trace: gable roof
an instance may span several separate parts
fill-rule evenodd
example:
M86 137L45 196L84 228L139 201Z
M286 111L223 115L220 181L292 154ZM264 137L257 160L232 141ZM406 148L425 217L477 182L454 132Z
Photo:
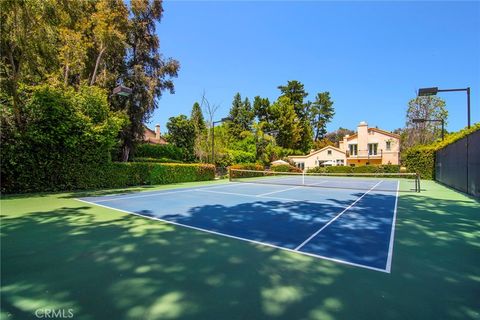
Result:
M387 131L381 129L375 128L368 128L368 131L375 131L382 134L390 136L395 138L400 139L400 135ZM346 139L349 140L358 137L358 131L357 133L351 135Z
M310 153L307 155L301 155L297 156L291 155L293 156L288 156L288 158L294 158L292 157L299 158L307 158L319 153L327 149L332 149L344 154L345 154L345 151L342 150L333 146L327 146L323 148Z

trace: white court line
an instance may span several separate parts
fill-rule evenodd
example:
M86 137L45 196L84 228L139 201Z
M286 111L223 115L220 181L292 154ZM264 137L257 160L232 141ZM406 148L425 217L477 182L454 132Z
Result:
M230 192L216 191L200 189L194 189L194 191L203 192L213 193L218 194L232 195L239 196L254 198L261 198L279 200L283 201L296 202L305 202L319 204L328 204L332 206L333 207L337 207L340 205L336 205L329 202L323 202L307 200L294 199L279 197L262 196L245 194L239 193Z
M258 195L256 196L258 197L262 197L268 195L279 193L295 189L298 189L304 187L308 187L323 184L321 183L325 183L328 181L323 181L318 183L312 184L307 184L293 187L281 190L270 192Z
M257 197L261 197L277 193L284 192L290 190L297 189L302 187L304 186L295 186L297 187L293 187L285 189L275 191L261 194L255 196Z
M399 189L400 181L397 182L397 187L395 203L393 218L392 224L391 231L389 246L388 259L387 257L386 269L388 273L390 273L393 256L394 236L395 230L395 226L397 210L399 191Z
M115 195L108 195L116 198L103 199L95 201L95 203L98 202L104 202L120 200L136 198L137 198L166 195L177 193L179 193L188 192L200 187L185 187L187 188L182 188L178 190L164 192L170 189L167 189L155 191L150 192L147 194L140 194L130 196L120 197L119 197ZM199 188L206 189L210 189L223 187L228 186L234 186L239 184L230 185L229 183L225 183L221 185L212 186L208 187L201 187Z
M153 220L160 221L165 223L200 231L225 237L243 241L251 243L258 245L269 247L303 255L322 259L343 264L367 269L386 273L390 273L384 269L377 268L333 258L313 254L305 252L297 251L292 249L279 246L271 244L235 236L201 228L170 221L155 217L147 216L133 212L115 208L79 199L74 199L81 202L82 202L117 211L134 215L140 217Z
M297 251L301 248L313 238L317 235L332 223L353 206L367 194L371 191L378 185L382 182L384 180L380 181L371 188L357 199L351 204L336 216L314 233L298 246L293 250Z

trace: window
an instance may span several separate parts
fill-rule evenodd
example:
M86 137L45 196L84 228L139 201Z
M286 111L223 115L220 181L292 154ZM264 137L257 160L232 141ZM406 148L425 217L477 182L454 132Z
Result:
M330 150L328 150L327 153L328 155L332 155L332 151Z
M358 148L357 144L350 144L349 147L350 156L356 156L357 154Z
M368 149L369 155L377 155L378 147L378 143L370 143L372 144L368 144Z
M389 151L391 150L391 141L386 141L386 150Z
M355 167L355 164L350 164L351 167Z
M299 169L304 170L305 165L304 162L298 162L300 163L296 163L296 165Z

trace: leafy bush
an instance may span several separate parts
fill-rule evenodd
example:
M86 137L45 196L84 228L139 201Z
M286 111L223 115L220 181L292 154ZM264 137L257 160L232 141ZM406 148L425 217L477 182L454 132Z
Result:
M132 159L131 158L131 162L145 162L164 163L182 163L182 162L178 160L174 160L167 158L158 158L140 157L136 157Z
M228 150L228 152L231 156L233 163L233 164L244 163L250 163L255 162L255 153L253 152L248 152L240 150Z
M307 169L307 173L326 173L326 168L328 167L315 167Z
M432 146L436 149L434 150L439 150L465 137L470 134L479 130L480 130L480 122L472 125L470 129L469 128L465 128L457 132L451 133L446 135L443 141L439 140L433 143Z
M419 174L422 179L435 179L435 155L436 149L431 146L417 146L408 149L404 152L402 156L402 160L407 169L408 172L415 172Z
M406 150L402 154L402 162L406 167L408 172L415 172L419 173L422 179L435 179L435 161L436 151L441 149L455 142L480 129L480 123L475 123L470 129L466 128L457 132L446 135L445 139L443 141L439 140L429 145L423 145L415 146Z
M79 173L94 171L98 167L111 162L110 154L117 142L117 135L123 125L127 123L126 117L120 113L111 112L108 105L106 92L94 86L80 87L78 91L71 89L44 86L28 87L21 94L22 102L17 108L22 117L21 122L14 121L13 107L7 103L2 106L1 159L1 191L6 193L72 189L78 186Z
M353 173L353 171L355 167L345 166L328 166L330 167L326 167L326 172L329 173Z
M222 153L216 154L216 165L220 167L228 167L235 164L248 163L246 164L251 163L255 161L255 154L253 153L240 150L228 150L227 148L226 152Z
M184 182L214 180L215 169L213 165L205 164L170 164L150 163L130 162L128 163L116 162L106 164L90 168L83 167L72 176L74 183L67 189L71 190L76 189L116 188L132 186L177 183ZM49 191L57 189L44 189L39 191Z
M160 159L165 158L179 161L183 160L184 154L184 150L172 144L159 145L153 144L149 144L145 143L137 146L134 154L136 158L153 158Z
M293 166L286 164L281 164L277 165L272 165L270 168L271 171L278 172L296 172L301 173L302 171L302 170L294 166Z
M260 164L252 163L246 163L244 164L236 164L229 167L229 169L249 170L254 170L261 171L265 170L264 166Z
M251 163L249 164L239 164L233 165L229 167L230 176L233 178L252 177L256 177L265 175L264 174L264 166L260 164L257 164ZM244 170L248 170L261 171L259 172L247 172L237 171L231 172L230 170L233 169Z
M400 173L400 165L381 165L375 166L371 166L359 166L355 167L345 166L340 166L318 167L308 169L307 173Z

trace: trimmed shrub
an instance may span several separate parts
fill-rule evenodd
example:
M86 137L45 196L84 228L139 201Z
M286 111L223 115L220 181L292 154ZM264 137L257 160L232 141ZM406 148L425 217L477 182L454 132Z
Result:
M419 174L422 179L434 179L435 175L435 155L436 149L431 146L416 146L418 147L413 147L405 151L402 157L403 162L406 167L408 172L415 172Z
M309 168L307 171L307 173L325 173L326 171L326 167L315 167L313 168Z
M114 188L142 185L149 185L164 184L186 182L213 180L215 175L215 166L208 164L178 164L156 163L149 163L131 162L127 163L115 162L95 169L88 172L83 172L77 176L76 189Z
M1 138L1 191L7 193L64 190L76 189L83 173L95 172L98 168L111 163L110 153L118 142L118 133L128 120L124 114L110 111L105 91L96 87L80 87L77 92L70 88L43 86L28 87L28 93L24 87L21 93L22 104L19 106L23 124L19 126L14 119L13 108L6 103L1 105L1 123L2 127Z
M227 167L236 164L240 164L244 163L247 164L252 163L256 160L255 153L238 150L226 150L226 152L216 154L216 165L220 167Z
M249 164L239 164L233 165L229 167L229 171L230 173L230 169L247 170L263 171L265 170L264 166L260 164L251 163ZM262 176L265 174L262 172L234 172L233 177L241 178L242 177L255 177Z
M247 163L243 164L236 164L229 167L229 169L233 169L250 170L254 170L261 171L265 170L264 166L260 164L252 163Z
M160 159L165 158L179 161L183 160L184 154L184 150L172 144L159 145L143 143L137 146L134 154L135 158L155 158Z
M280 164L276 165L272 165L270 168L271 171L278 172L296 172L301 173L302 171L302 170L294 166L289 165L285 164Z
M382 168L382 172L387 173L400 173L400 165L394 165L389 164L380 166Z
M400 165L383 165L375 166L371 166L356 166L358 167L343 166L318 167L308 169L307 173L400 173Z
M444 141L437 141L429 145L422 145L413 147L406 150L402 153L402 161L408 172L414 172L419 173L422 179L435 179L435 161L436 151L441 149L455 142L480 129L480 123L475 123L470 129L466 128L457 132L446 135Z
M329 173L352 173L354 169L353 168L355 167L345 166L328 166L330 167L326 167L326 172Z
M167 158L156 158L140 157L136 157L132 159L131 158L131 162L145 162L164 163L182 163L182 162L178 160L174 160Z

